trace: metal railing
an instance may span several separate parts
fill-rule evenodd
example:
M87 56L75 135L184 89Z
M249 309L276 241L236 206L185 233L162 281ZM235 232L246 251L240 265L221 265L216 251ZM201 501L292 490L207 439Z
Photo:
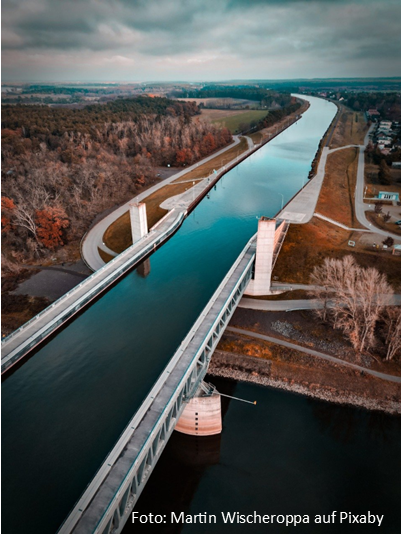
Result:
M199 344L191 361L182 374L177 385L173 390L162 412L148 433L146 439L131 464L130 468L111 499L93 532L101 533L108 532L118 532L125 522L122 510L126 510L127 504L122 509L120 502L124 496L131 509L145 484L142 478L145 474L148 479L151 468L148 474L142 473L140 482L136 475L138 471L145 461L154 441L163 427L165 444L173 429L165 425L165 421L173 407L176 407L176 422L182 407L178 401L181 395L186 389L187 382L201 361L197 378L192 381L192 389L205 376L210 358L224 328L220 324L225 316L224 324L228 323L251 277L252 269L255 258L255 236L253 236L227 274L161 374L145 400L130 422L112 450L76 505L61 527L58 533L73 533L86 509L93 500L97 492L140 424L147 414L155 399L160 393L200 327L222 293L228 282L250 248L254 249L247 263L232 289L220 308L213 323ZM136 479L136 494L125 494ZM155 452L152 468L157 461ZM121 513L114 514L119 508ZM114 521L115 528L111 529ZM226 313L230 307L230 313Z
M21 358L31 349L68 319L96 297L116 280L151 253L164 241L179 228L185 216L185 212L180 212L167 229L153 239L136 253L130 257L134 250L138 248L140 244L150 239L157 232L153 230L112 260L69 291L12 333L2 341L3 352L2 363L2 372L6 371L12 364ZM18 336L47 315L51 314L57 306L61 308L60 313L50 318L44 326L29 337L23 340L21 344L7 352L7 346ZM68 299L76 293L77 298L72 304L68 305ZM89 287L88 291L81 295L80 293L84 287ZM98 283L91 285L98 279Z

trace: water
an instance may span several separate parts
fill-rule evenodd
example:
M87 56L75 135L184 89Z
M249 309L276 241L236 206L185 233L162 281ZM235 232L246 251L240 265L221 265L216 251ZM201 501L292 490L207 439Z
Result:
M336 111L335 105L311 97L311 106L302 119L226 175L187 219L177 234L151 257L151 274L144 279L134 270L38 351L33 357L6 379L3 385L3 533L53 533L70 510L201 311L248 240L257 230L257 216L272 216L281 208L283 194L286 203L305 182L320 140ZM281 417L286 420L292 417L285 413Z
M396 533L400 533L400 423L399 418L376 412L336 405L265 387L210 378L221 392L258 402L256 407L222 398L224 414L222 435L217 437L190 437L174 432L135 508L139 514L166 514L167 524L133 524L129 519L122 533ZM283 524L223 524L221 512L237 512L242 514L279 515L309 515L310 523L285 528ZM384 515L383 524L339 524L339 516L335 524L314 524L315 515L330 515L332 511ZM206 512L217 516L217 524L195 524L171 523L171 510L179 517L180 512L193 515Z

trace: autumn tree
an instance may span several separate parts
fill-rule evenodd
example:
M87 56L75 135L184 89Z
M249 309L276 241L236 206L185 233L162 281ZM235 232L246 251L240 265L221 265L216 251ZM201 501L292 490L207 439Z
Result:
M401 307L392 307L387 307L384 315L385 331L386 337L385 342L387 350L385 360L392 360L396 355L400 354L401 350Z
M68 228L70 223L66 214L62 208L58 207L46 207L42 210L38 210L36 213L37 235L39 240L47 249L53 249L64 243L62 238L64 229Z
M13 200L7 197L3 196L1 199L1 224L2 232L7 233L12 229L11 218L13 213L15 209L15 205Z
M391 178L392 178L390 169L389 168L384 158L380 162L380 169L378 174L378 178L381 184L389 185L392 183Z
M394 239L393 238L389 236L382 241L383 245L387 246L388 247L392 247L394 243Z
M379 202L376 202L374 205L374 212L377 214L381 214L383 209L383 203Z
M389 211L385 214L383 214L383 217L382 215L384 222L387 222L391 219L391 215Z
M320 288L315 294L321 297L324 291L330 301L330 305L326 311L326 317L333 327L341 329L348 337L356 351L361 352L374 346L374 336L376 325L380 318L385 306L384 301L384 296L393 292L384 275L374 268L363 268L357 264L351 255L347 255L340 260L332 258L325 258L323 264L315 267L311 276L311 283ZM322 312L319 313L322 318Z

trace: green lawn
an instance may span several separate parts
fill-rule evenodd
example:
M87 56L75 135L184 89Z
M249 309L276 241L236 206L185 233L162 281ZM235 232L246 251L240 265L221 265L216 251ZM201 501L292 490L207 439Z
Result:
M252 121L257 121L261 119L266 116L268 112L263 110L247 110L234 115L231 115L217 119L213 119L212 122L221 126L229 129L233 133L237 133L239 129L239 125L243 124L248 124Z

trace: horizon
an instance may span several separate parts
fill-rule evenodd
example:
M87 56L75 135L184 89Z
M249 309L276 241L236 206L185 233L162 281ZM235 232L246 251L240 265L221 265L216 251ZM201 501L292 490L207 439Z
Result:
M38 81L34 80L14 81L2 81L0 85L12 85L35 84L41 85L50 84L60 85L73 84L79 85L90 84L98 84L111 85L124 84L129 85L151 84L201 84L238 83L256 83L279 82L301 82L306 81L311 82L315 81L319 82L332 81L347 81L356 80L358 81L401 80L401 76L394 76L362 77L312 77L287 78L231 79L210 80L206 79L195 80L191 81L183 79L171 80L152 79L146 80L98 80L94 79L82 80L74 80L56 81L51 79Z

